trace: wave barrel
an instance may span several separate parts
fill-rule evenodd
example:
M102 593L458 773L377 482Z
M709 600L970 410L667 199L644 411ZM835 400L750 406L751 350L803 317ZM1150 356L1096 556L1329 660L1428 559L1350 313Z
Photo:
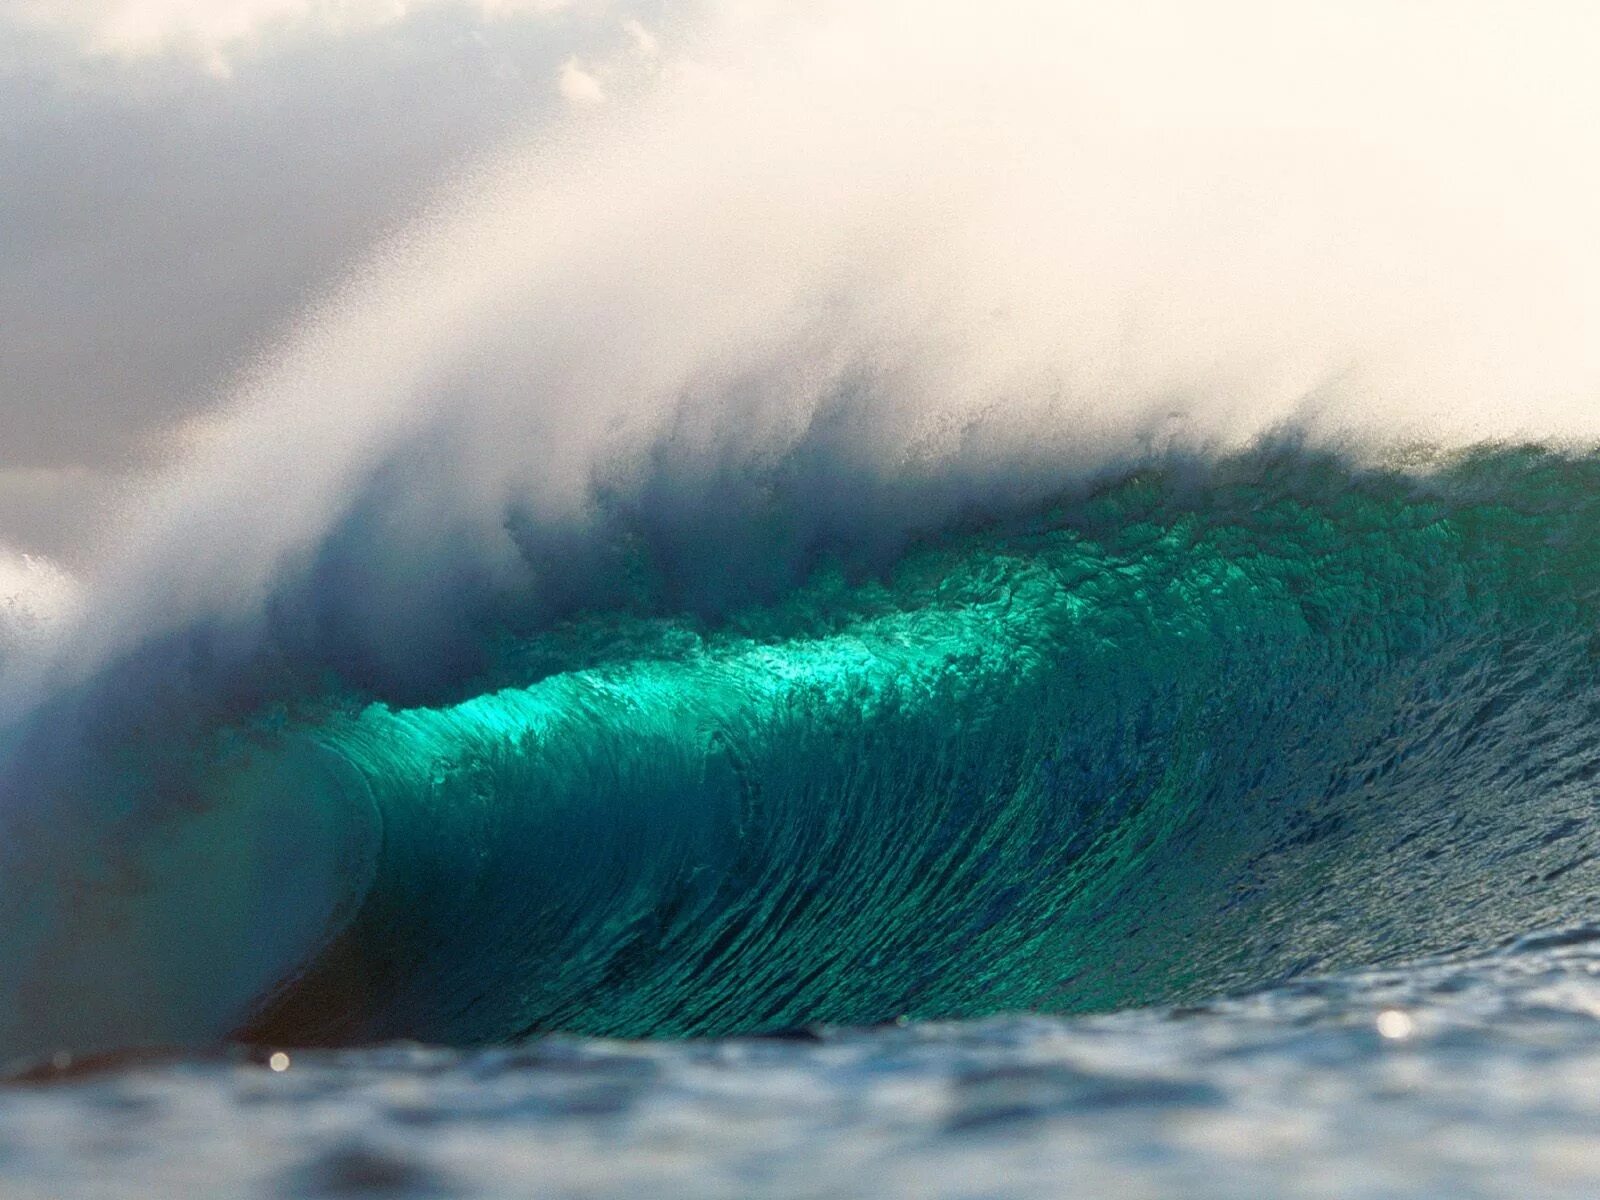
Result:
M1073 1010L1196 996L1315 968L1434 950L1560 916L1569 877L1513 888L1506 871L1537 881L1557 866L1547 845L1508 866L1484 858L1524 791L1561 810L1588 805L1583 705L1596 671L1585 645L1596 574L1592 526L1575 511L1532 521L1565 468L1524 469L1507 495L1505 459L1460 467L1431 497L1398 480L1355 480L1335 467L1300 464L1287 479L1257 466L1196 495L1169 479L1134 480L1034 527L953 537L911 553L887 579L853 585L828 577L711 631L669 620L601 631L566 662L537 639L506 648L498 684L447 706L398 710L379 705L304 732L364 780L384 821L383 861L360 914L314 969L252 1028L257 1037L333 1042L401 1036L467 1043L554 1029L613 1035L713 1034L1037 1008ZM1420 892L1411 882L1444 868L1451 885ZM1477 906L1497 889L1492 920Z

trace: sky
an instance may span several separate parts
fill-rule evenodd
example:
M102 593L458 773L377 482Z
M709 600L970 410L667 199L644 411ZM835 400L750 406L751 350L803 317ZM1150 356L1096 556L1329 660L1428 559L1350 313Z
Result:
M215 401L240 369L287 330L300 308L330 288L378 238L426 206L452 175L512 136L524 136L569 108L605 102L609 77L644 69L659 50L657 5L537 0L0 0L0 541L15 551L58 552L114 493L120 479L161 455L163 434Z

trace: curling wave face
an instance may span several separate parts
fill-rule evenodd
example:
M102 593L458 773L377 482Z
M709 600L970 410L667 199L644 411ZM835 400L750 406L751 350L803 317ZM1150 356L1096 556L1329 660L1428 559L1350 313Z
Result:
M1070 1011L1191 998L1304 973L1477 945L1569 915L1592 891L1593 715L1600 673L1592 639L1600 568L1600 461L1505 449L1472 454L1420 481L1291 455L1235 459L1194 480L1152 473L1009 527L947 535L905 556L884 579L854 584L827 572L780 602L720 621L588 619L536 638L505 639L484 692L438 708L373 707L241 734L271 761L313 751L334 761L320 807L377 805L385 833L374 881L356 918L310 972L253 1024L256 1036L289 1041L408 1037L470 1044L550 1028L619 1035L705 1034L1035 1009ZM266 771L231 794L286 785Z
M635 589L624 603L530 626L484 620L467 669L422 705L380 701L332 671L254 668L249 686L206 708L130 683L178 650L162 643L84 685L93 700L37 712L9 733L7 786L57 784L50 809L8 809L5 1052L246 1036L289 1043L411 1038L471 1045L551 1029L617 1035L716 1034L1036 1009L1068 1012L1193 998L1302 974L1478 946L1587 911L1593 887L1597 597L1600 593L1600 458L1490 447L1390 473L1288 448L1136 475L1088 494L926 538L882 565L823 559L801 584L721 613L686 611L648 537L623 538L617 554Z

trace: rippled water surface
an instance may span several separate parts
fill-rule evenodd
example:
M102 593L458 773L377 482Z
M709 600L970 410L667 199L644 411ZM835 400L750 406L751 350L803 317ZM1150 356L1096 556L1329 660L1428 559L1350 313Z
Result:
M391 1196L396 1197L1174 1197L1593 1197L1600 1189L1600 927L1587 926L1525 938L1477 958L1313 980L1201 1006L1072 1019L1029 1016L721 1040L647 1042L544 1038L513 1048L467 1053L407 1045L274 1057L270 1048L220 1055L43 1065L18 1073L0 1094L0 1149L6 1198Z

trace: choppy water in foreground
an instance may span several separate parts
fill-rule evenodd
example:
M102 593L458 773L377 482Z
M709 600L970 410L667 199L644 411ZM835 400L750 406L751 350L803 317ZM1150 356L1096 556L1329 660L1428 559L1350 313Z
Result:
M1593 1197L1600 1185L1600 925L1526 937L1478 957L1312 980L1201 1006L1078 1018L1024 1016L743 1039L636 1042L550 1037L506 1048L465 1052L408 1045L295 1053L284 1071L272 1070L270 1050L37 1069L0 1090L0 1189L7 1198L372 1196L745 1198L1216 1197Z

